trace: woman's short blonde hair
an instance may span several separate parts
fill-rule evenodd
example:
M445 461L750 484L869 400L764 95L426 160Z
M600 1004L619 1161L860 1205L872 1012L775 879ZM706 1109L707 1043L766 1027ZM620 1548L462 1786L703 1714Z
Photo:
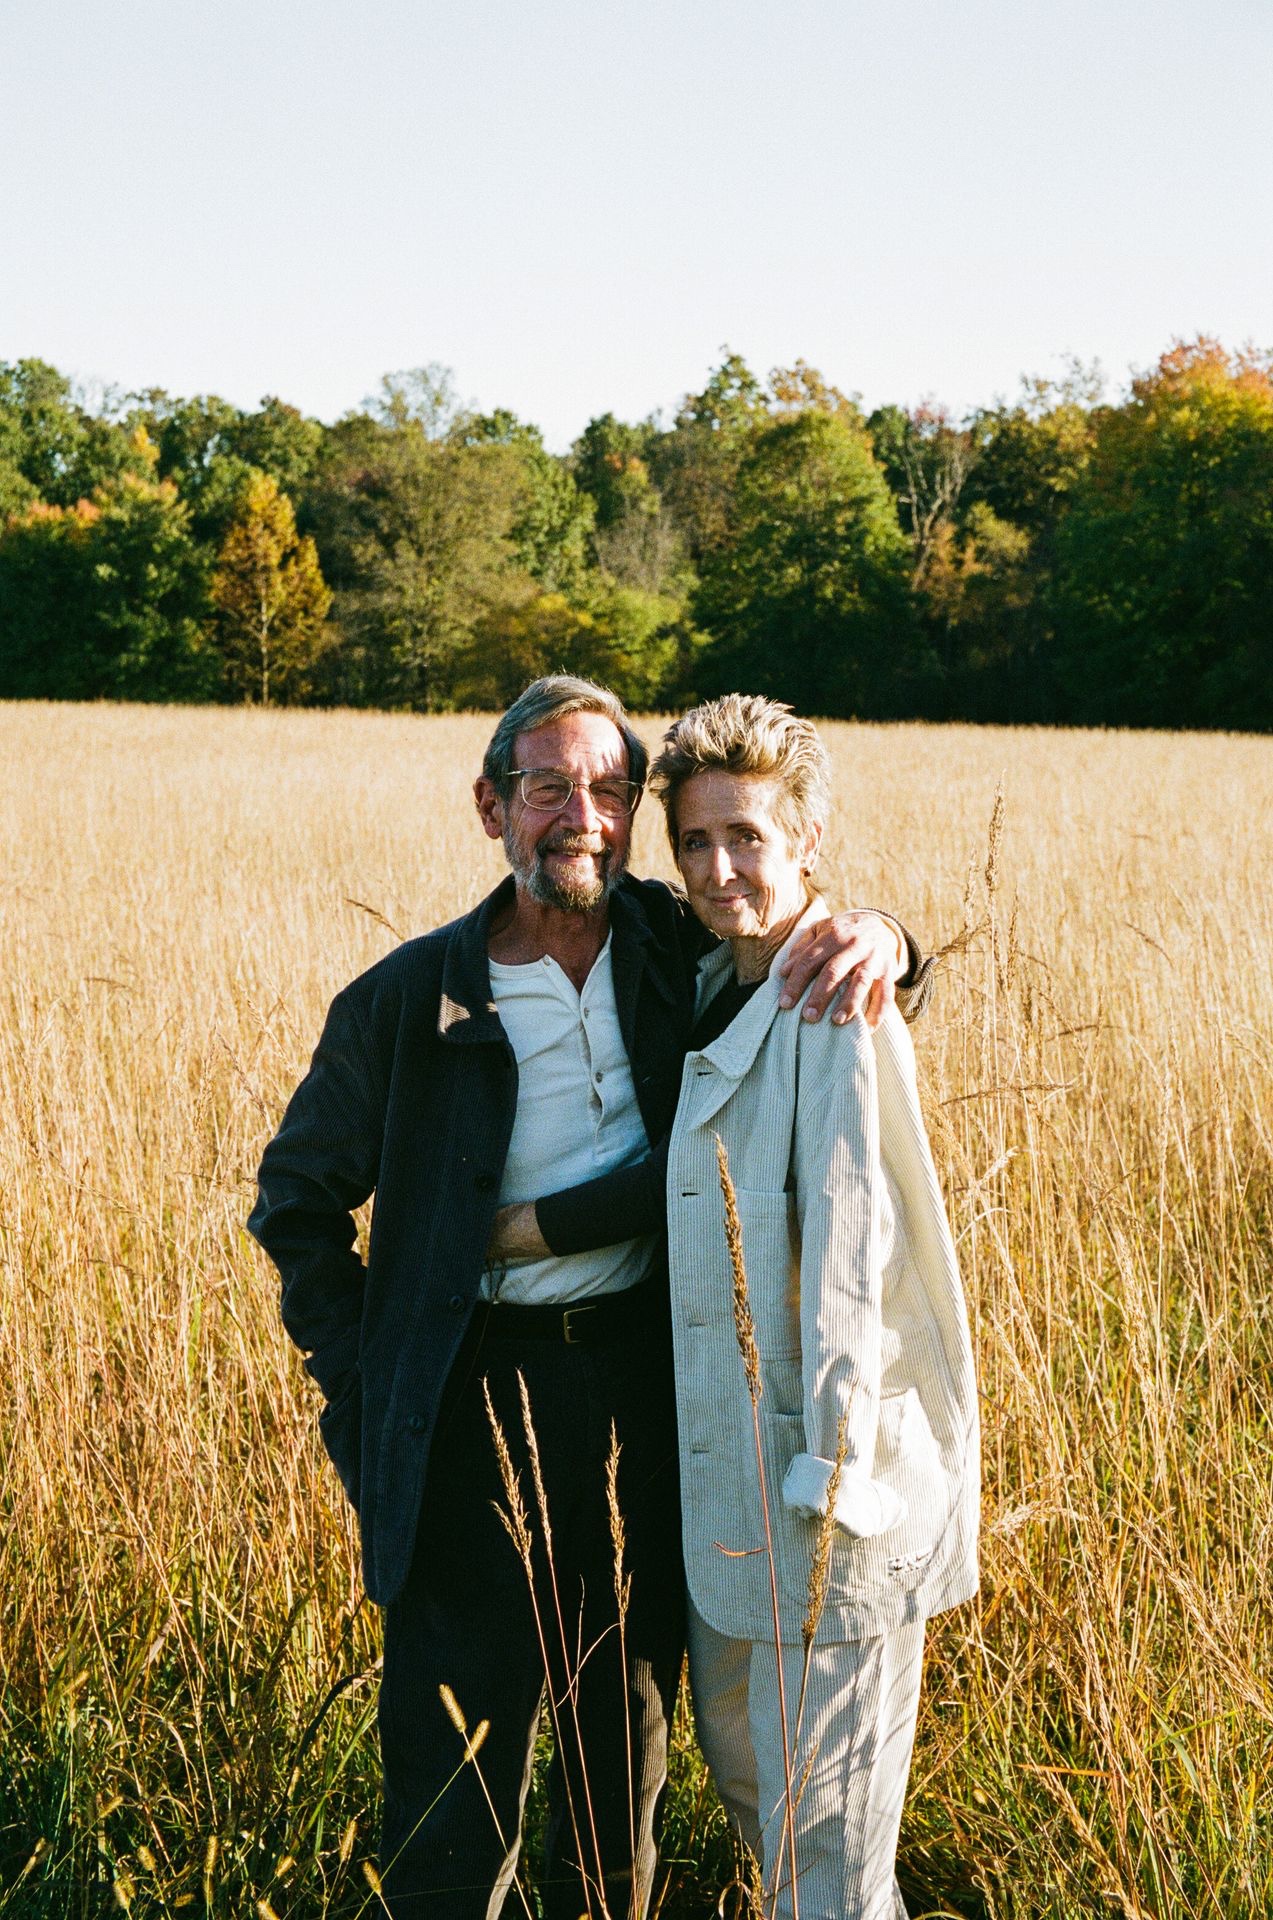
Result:
M794 849L811 827L826 825L830 798L830 762L814 724L795 715L789 706L766 697L729 694L693 708L665 733L663 747L651 767L651 784L663 806L672 850L678 851L677 795L686 782L699 772L720 771L766 779L776 790L775 811Z

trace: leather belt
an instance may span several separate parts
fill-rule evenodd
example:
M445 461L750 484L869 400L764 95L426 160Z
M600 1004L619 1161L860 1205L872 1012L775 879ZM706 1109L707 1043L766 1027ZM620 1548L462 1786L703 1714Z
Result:
M486 1338L555 1340L566 1344L589 1344L612 1339L624 1333L655 1326L661 1317L666 1321L668 1300L660 1287L649 1279L626 1289L558 1305L491 1304L485 1324Z

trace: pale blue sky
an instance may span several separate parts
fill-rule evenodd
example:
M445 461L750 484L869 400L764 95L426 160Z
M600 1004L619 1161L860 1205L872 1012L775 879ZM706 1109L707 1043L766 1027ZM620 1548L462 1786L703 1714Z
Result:
M222 394L246 406L270 391L328 419L358 403L385 371L436 360L453 366L463 396L513 407L562 448L597 411L637 419L700 384L726 341L762 372L802 355L869 404L935 395L959 410L1014 390L1021 372L1058 373L1065 353L1101 358L1115 388L1180 334L1273 345L1273 13L1272 0L909 0L468 0L212 0L198 7L172 0L9 0L0 49L0 359L36 353L80 377Z

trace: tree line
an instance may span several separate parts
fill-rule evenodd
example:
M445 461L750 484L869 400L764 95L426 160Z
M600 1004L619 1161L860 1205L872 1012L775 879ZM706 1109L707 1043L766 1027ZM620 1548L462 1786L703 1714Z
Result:
M215 396L86 394L38 358L0 364L0 697L105 698L372 706L430 711L502 706L536 673L562 668L605 680L634 708L671 707L736 686L775 694L810 714L1267 729L1273 721L1273 356L1201 339L1174 345L1113 404L1081 364L960 421L939 405L863 407L802 361L761 378L731 352L669 421L593 418L566 456L549 453L533 423L460 404L450 374L436 365L388 376L364 407L327 426L274 397L249 413Z

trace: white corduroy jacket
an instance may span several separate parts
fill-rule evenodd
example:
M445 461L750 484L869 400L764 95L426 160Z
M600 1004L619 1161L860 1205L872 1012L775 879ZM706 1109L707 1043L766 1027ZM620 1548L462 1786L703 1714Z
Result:
M686 1570L693 1603L712 1627L734 1638L773 1639L773 1617L750 1400L736 1337L715 1138L724 1141L736 1192L761 1371L760 1426L784 1641L798 1642L806 1611L811 1559L842 1413L848 1436L821 1640L858 1640L940 1612L976 1592L979 1491L979 1428L972 1350L955 1253L919 1106L912 1046L902 1018L891 1008L873 1036L859 1017L845 1029L777 1013L777 965L724 1034L687 1058L669 1155L668 1212ZM731 963L727 948L703 964L698 999L704 1006Z

